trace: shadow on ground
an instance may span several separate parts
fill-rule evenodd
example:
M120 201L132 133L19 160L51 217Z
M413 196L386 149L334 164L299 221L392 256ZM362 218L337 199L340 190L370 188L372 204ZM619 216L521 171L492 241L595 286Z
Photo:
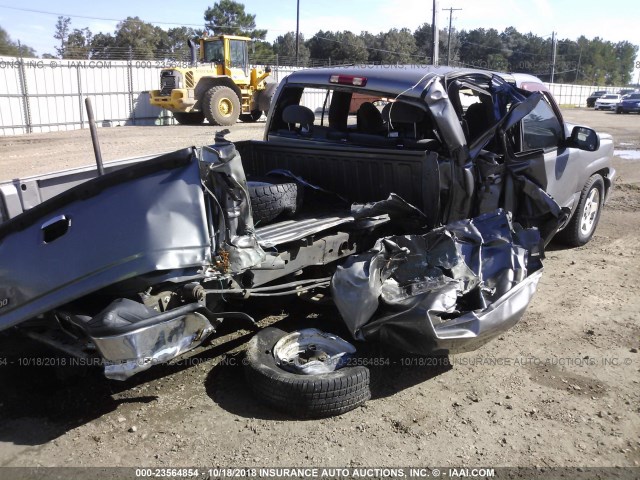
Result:
M21 445L41 445L115 410L123 403L148 403L157 399L155 395L138 395L134 387L175 374L207 361L216 363L204 380L207 393L214 402L232 414L248 418L279 419L291 418L265 406L253 395L245 381L242 363L244 345L253 335L252 329L243 324L223 323L214 339L189 357L190 361L159 365L124 382L105 380L101 368L70 367L68 358L14 332L0 334L0 402L0 441ZM334 307L315 307L299 301L284 303L280 300L263 299L244 305L246 311L256 319L261 327L272 325L286 331L303 328L314 327L335 333L346 339L351 338ZM372 399L384 398L443 373L449 367L406 365L406 355L394 353L377 346L358 344L360 356L384 364L370 366ZM66 361L66 366L55 366Z
M191 361L160 365L143 372L124 382L108 380L104 376L101 368L76 367L68 366L71 359L18 334L0 335L0 351L7 364L0 364L0 441L19 445L39 445L50 441L79 426L90 422L117 409L119 405L126 403L150 403L158 398L154 395L138 395L134 387L175 374L211 359L224 356L228 351L241 346L249 339L250 335L239 336L224 343L209 345L190 357Z
M356 343L359 357L370 367L370 384L372 399L385 398L405 389L429 380L451 369L447 362L443 362L433 358L411 355L374 344ZM207 395L222 408L235 415L247 418L253 418L282 420L291 419L289 415L276 411L265 405L254 394L245 379L243 370L244 352L236 352L229 355L211 370L205 382ZM311 310L315 313L309 314L309 306L299 302L288 306L289 316L270 325L285 331L313 327L334 333L348 340L352 340L335 307L316 307ZM264 301L256 305L268 316L278 315L279 304Z

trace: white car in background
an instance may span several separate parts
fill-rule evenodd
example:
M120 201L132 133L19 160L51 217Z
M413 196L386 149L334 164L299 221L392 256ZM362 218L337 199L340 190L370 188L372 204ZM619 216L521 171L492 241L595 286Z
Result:
M621 100L621 95L617 94L607 94L595 100L595 110L615 110L616 106Z

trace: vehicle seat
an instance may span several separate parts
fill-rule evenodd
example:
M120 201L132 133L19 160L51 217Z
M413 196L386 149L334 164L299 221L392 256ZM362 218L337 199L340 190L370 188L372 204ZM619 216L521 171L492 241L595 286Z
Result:
M470 143L477 138L493 124L493 122L487 110L487 106L480 102L479 103L475 103L469 106L464 116L465 121L468 132L468 143Z
M359 132L367 134L378 134L384 132L384 126L382 114L374 104L370 102L364 102L356 112L357 120L357 128Z
M312 110L307 107L300 105L288 105L283 111L282 118L289 128L286 130L279 130L278 133L290 135L305 134L310 134L312 131L315 118L315 115Z
M387 109L387 115L389 122L389 128L398 132L399 136L416 139L419 137L418 126L425 118L425 113L422 109L410 104L402 102L394 102L384 107Z
M405 148L430 150L439 148L440 143L437 138L433 138L433 126L430 119L424 110L414 105L402 102L395 102L386 105L382 112L383 118L386 121L390 136L398 136L398 145L403 145Z

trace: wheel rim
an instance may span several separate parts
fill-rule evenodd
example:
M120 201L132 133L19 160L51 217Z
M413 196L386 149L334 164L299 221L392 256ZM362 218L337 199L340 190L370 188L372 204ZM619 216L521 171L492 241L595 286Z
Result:
M231 115L233 112L233 105L230 99L224 98L225 99L221 99L218 105L218 109L220 114L226 117Z
M356 351L354 346L336 335L311 328L297 331L284 336L276 344L273 349L273 357L280 368L297 374L311 375L331 372L339 369L346 365L347 361Z
M592 188L587 196L583 210L580 225L580 230L583 235L588 235L593 231L600 206L600 191L596 188Z

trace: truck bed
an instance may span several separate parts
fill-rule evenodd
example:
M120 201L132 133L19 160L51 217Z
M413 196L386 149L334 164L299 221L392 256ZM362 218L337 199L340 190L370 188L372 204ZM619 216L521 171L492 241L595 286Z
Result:
M387 199L390 193L396 193L408 202L422 210L427 216L431 225L437 224L440 201L440 167L437 154L429 151L403 150L358 147L336 144L302 144L298 145L249 140L234 143L241 156L247 176L261 176L278 169L286 170L312 184L339 195L349 203L365 203ZM5 222L51 198L97 176L96 167L88 166L20 179L0 183L0 224ZM114 171L156 156L149 155L104 164L106 172ZM264 231L266 237L274 233Z
M341 196L351 203L363 203L384 200L392 193L396 193L408 202L422 210L427 216L431 225L436 225L438 218L440 191L440 171L437 154L429 151L403 150L355 147L325 144L304 144L298 145L266 142L262 141L245 141L234 144L241 155L246 175L261 176L278 169L286 170L310 183Z

